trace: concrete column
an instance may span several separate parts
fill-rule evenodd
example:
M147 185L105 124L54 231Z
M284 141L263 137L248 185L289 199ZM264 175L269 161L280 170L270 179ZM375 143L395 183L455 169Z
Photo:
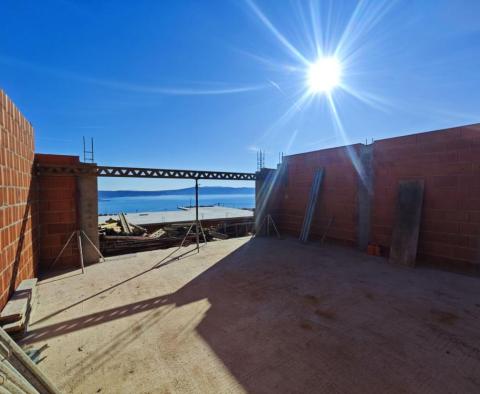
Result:
M266 229L265 226L260 233L260 227L261 227L266 215L270 213L269 210L269 202L271 194L273 191L274 184L276 176L276 169L271 169L264 168L256 173L255 192L255 230L257 234L264 233Z
M363 251L366 251L370 240L371 228L371 221L373 192L373 144L362 146L361 148L359 156L361 167L359 178L357 202L358 218L357 239L358 237L358 248Z
M82 175L77 177L78 193L78 200L77 204L78 209L79 229L83 230L93 243L99 248L98 221L98 190L97 177L90 175ZM86 264L91 264L99 261L99 257L91 245L82 236L82 241L84 256L84 260Z

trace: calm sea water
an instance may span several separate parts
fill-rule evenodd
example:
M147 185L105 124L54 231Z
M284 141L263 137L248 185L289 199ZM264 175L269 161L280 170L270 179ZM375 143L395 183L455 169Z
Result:
M165 196L147 196L125 197L118 197L106 199L99 199L99 214L115 214L119 212L131 213L138 212L151 212L167 210L175 210L180 206L187 206L195 204L195 198L191 195L167 195ZM219 204L223 206L235 208L254 208L255 204L255 198L254 194L213 194L211 195L199 196L199 205L212 205Z

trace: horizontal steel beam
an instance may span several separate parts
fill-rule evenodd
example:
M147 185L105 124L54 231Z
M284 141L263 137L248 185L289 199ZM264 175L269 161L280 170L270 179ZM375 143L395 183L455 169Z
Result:
M36 174L42 176L47 175L51 176L80 175L90 175L100 177L119 177L142 178L163 178L186 179L240 180L256 180L256 173L251 173L212 171L182 170L174 169L143 168L127 167L99 166L89 164L71 165L47 165L37 164L36 169Z

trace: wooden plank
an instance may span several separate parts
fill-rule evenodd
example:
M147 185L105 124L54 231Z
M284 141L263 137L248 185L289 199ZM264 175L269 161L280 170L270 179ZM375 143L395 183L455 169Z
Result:
M29 301L27 309L27 313L24 314L20 320L17 320L11 323L3 324L2 328L15 339L19 339L23 337L28 329L28 324L33 315L35 309L37 304L37 289L35 286L32 290L32 296Z
M38 301L38 293L37 288L35 285L32 289L32 294L27 307L27 311L20 320L2 325L2 328L15 339L20 338L27 332L29 322L32 317ZM35 277L35 279L28 280L36 284L37 280ZM28 283L24 285L28 286ZM22 289L25 290L25 288Z
M7 333L12 334L17 334L24 333L26 330L28 311L28 304L27 306L27 311L22 315L21 319L5 324L2 325L2 327Z
M408 266L415 266L416 258L423 200L424 188L424 180L406 180L399 182L398 194L397 198L395 222L393 230L390 252L390 260L391 262Z
M130 226L125 217L124 213L120 213L118 214L119 216L121 225L123 232L127 234L131 234L132 232L132 230Z
M37 279L36 278L22 281L0 314L0 324L11 323L22 319L26 315L31 297L32 297L35 287L36 287Z
M31 375L28 380L43 393L60 394L60 392L50 381L38 367L11 337L2 329L0 329L0 339L4 349L8 352L8 357L10 361L13 358L18 361L19 367L15 366L19 373L24 377L24 370L28 370L28 375Z
M321 169L317 169L314 175L311 188L308 202L302 227L301 233L299 238L301 242L305 242L308 240L311 224L317 203L320 188L323 178L324 171L322 167Z

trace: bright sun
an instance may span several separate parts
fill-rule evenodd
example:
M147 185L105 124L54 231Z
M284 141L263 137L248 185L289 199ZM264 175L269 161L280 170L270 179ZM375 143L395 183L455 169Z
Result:
M326 57L318 59L315 63L311 64L308 70L308 82L309 88L312 93L328 93L340 84L341 74L341 63L334 57Z

